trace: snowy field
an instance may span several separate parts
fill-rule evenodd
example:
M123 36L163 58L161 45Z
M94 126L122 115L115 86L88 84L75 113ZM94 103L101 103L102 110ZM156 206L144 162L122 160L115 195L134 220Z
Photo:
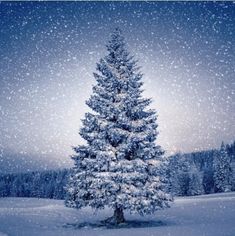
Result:
M20 235L24 236L49 235L75 235L88 236L92 235L103 236L113 235L126 236L154 236L152 235L166 236L235 236L235 192L231 193L217 194L192 197L177 198L172 208L157 212L154 216L143 217L126 214L126 219L135 223L135 227L125 228L125 224L122 228L114 229L101 228L94 226L87 226L80 228L75 227L80 223L94 223L111 215L112 211L106 210L98 213L94 215L90 209L86 209L79 211L64 207L63 201L59 200L24 198L0 198L0 236L5 235L13 236Z

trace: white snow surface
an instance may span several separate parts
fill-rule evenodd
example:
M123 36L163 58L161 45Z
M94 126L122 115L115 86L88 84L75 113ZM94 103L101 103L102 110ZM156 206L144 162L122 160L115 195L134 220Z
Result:
M199 236L235 236L235 192L228 193L205 195L194 197L188 197L176 198L171 208L164 210L158 211L155 215L142 217L134 215L125 214L126 219L138 222L143 221L157 222L161 221L163 223L158 225L125 228L111 229L95 227L91 227L77 228L68 224L84 223L82 222L95 223L112 215L112 211L108 209L96 213L88 208L82 210L78 210L65 207L62 200L39 199L33 198L0 198L0 236L6 235L13 236L34 236L41 235L45 236L52 235L68 236L73 235L90 236L94 235L101 236L114 236L118 235L139 236Z

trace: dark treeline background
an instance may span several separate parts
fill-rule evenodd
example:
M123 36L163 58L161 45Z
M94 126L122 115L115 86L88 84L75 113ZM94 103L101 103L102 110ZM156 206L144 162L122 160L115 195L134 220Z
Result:
M217 192L215 188L215 176L214 161L215 157L219 152L219 150L210 150L206 151L203 151L184 154L179 153L169 157L166 168L166 178L168 182L167 187L169 192L176 196L188 196L213 193ZM0 197L34 197L43 198L64 199L66 194L65 189L70 170L68 169L64 169L62 170L58 170L38 171L26 173L0 174ZM226 145L226 151L232 168L231 185L230 190L235 191L235 141L230 145Z
M63 170L53 170L32 172L24 173L8 174L0 175L0 197L33 197L44 198L65 199L65 192L64 187L66 184L69 172L68 168Z
M216 159L221 156L221 150L212 150L196 152L185 154L177 154L169 157L169 162L167 167L166 176L168 183L168 191L172 193L176 196L189 196L196 195L207 194L226 191L226 187L227 187L227 191L235 191L235 141L230 145L226 144L225 148L226 154L229 164L229 166L225 167L229 170L224 169L223 172L228 175L229 179L229 184L230 186L225 186L222 191L217 189L215 181L216 177L216 170L222 173L217 173L217 175L223 175L222 171L216 169L215 164ZM221 163L222 167L225 163Z

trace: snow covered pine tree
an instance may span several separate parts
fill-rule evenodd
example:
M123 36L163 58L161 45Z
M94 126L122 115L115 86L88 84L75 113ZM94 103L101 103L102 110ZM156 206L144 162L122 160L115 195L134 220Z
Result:
M222 141L221 147L219 152L215 152L214 157L213 163L214 167L214 178L215 192L227 192L231 191L232 185L232 174L231 161L227 153L226 147L225 146L223 142Z
M106 206L110 207L114 209L114 215L106 220L107 223L118 224L125 221L123 211L128 210L132 213L136 212L142 215L153 213L158 209L168 207L172 197L164 192L164 185L161 180L160 172L160 168L163 152L160 147L155 144L157 133L156 114L154 110L146 108L152 101L149 99L142 98L142 84L141 80L142 76L132 56L130 56L126 49L125 41L120 29L116 29L112 34L107 46L108 54L96 64L98 73L94 73L97 84L93 86L93 94L86 103L94 112L92 113L86 113L80 133L87 143L74 148L76 154L72 157L75 163L67 188L67 198L65 202L67 207L81 208L87 206L97 209L102 209Z

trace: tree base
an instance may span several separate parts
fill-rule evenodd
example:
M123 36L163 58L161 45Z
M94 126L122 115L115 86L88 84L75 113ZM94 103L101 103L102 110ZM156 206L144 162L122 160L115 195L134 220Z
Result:
M114 215L113 216L108 218L103 221L102 222L102 223L106 224L119 225L117 224L125 223L126 222L124 217L123 210L120 208L115 208L114 213Z

